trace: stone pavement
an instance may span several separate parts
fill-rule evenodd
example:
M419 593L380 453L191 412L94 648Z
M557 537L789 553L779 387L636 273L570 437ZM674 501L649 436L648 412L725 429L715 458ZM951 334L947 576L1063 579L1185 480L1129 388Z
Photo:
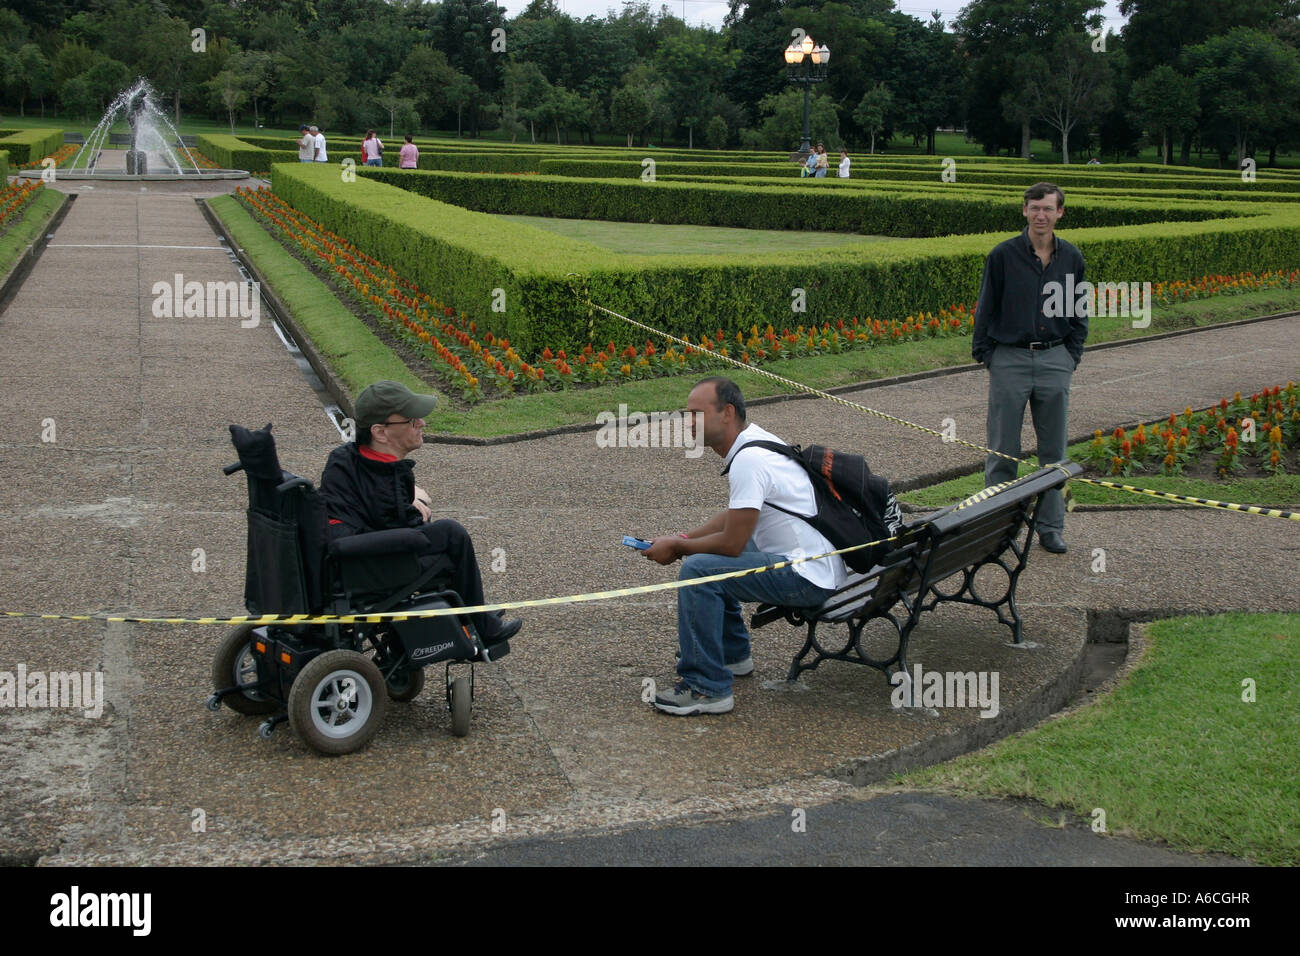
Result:
M256 721L202 708L219 628L0 620L0 670L104 670L109 706L99 720L57 711L0 711L0 858L49 862L229 862L421 860L487 851L512 840L770 815L774 809L863 799L849 780L879 779L891 766L935 760L1031 722L1077 675L1090 623L1109 613L1223 609L1296 610L1292 589L1238 586L1231 582L1280 583L1295 572L1300 535L1290 522L1201 511L1079 512L1068 518L1069 555L1034 554L1019 599L1033 651L1011 649L989 614L944 607L914 636L910 657L930 670L999 670L1003 713L991 721L961 710L930 718L892 710L883 678L865 668L825 665L792 691L778 683L800 641L792 629L775 624L755 635L756 678L737 683L737 710L723 719L667 719L641 702L642 679L671 680L676 616L671 594L531 611L509 659L480 669L471 735L451 738L437 671L416 703L391 706L380 735L361 754L322 760L283 726L269 743L255 738ZM193 199L233 184L68 185L79 197L0 323L0 395L10 428L0 447L0 610L148 612L184 616L242 612L245 482L220 473L233 458L226 425L274 423L284 467L315 478L339 435L268 322L242 329L239 319L154 318L152 286L162 280L228 281L239 277ZM489 599L523 599L662 581L672 575L619 545L622 536L687 529L725 505L725 482L711 453L694 461L670 450L597 449L590 431L501 446L430 445L416 454L417 474L439 508L470 528L483 564L499 547L506 569L486 576ZM1300 350L1300 316L1089 352L1074 382L1071 434L1079 436L1294 379ZM865 450L876 469L902 482L971 465L979 456L828 403L799 400L757 407L752 418L784 438ZM975 370L855 392L855 400L933 427L951 416L964 438L981 439L985 376ZM1107 549L1107 573L1090 572L1092 548ZM41 441L51 419L56 440Z

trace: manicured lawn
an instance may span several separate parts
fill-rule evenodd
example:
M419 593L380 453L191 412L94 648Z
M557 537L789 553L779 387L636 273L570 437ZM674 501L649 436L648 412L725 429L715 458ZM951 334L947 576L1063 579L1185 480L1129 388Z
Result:
M533 216L508 215L501 218L521 223L600 246L615 252L640 255L677 254L758 254L789 251L793 247L810 249L856 244L898 241L894 237L822 232L803 233L786 230L759 230L738 228L565 219Z
M1217 616L1175 618L1150 625L1147 654L1116 690L1085 708L998 743L984 751L897 778L905 786L972 794L1025 797L1068 809L1089 822L1103 809L1107 834L1163 841L1181 850L1225 853L1272 865L1300 864L1300 752L1295 743L1296 715L1300 710L1300 614L1226 614ZM1254 682L1254 702L1243 701L1245 679Z

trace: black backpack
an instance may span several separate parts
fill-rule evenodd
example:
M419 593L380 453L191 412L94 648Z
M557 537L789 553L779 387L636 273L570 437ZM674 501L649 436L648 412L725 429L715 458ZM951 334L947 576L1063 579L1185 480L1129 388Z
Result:
M901 510L886 478L872 474L864 457L835 451L824 446L812 445L806 449L763 440L747 442L736 454L750 447L763 448L789 457L803 466L812 482L818 512L810 518L768 502L773 507L806 521L839 549L894 536L904 526ZM843 555L843 560L854 571L863 573L880 564L893 548L892 543L883 543ZM730 462L722 473L730 470Z

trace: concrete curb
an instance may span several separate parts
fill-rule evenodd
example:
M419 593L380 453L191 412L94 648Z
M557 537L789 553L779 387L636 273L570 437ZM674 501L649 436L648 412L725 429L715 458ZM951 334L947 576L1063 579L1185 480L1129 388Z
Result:
M77 196L61 193L63 200L51 215L45 226L42 234L26 248L0 283L0 315L4 312L40 257L45 247L67 213Z

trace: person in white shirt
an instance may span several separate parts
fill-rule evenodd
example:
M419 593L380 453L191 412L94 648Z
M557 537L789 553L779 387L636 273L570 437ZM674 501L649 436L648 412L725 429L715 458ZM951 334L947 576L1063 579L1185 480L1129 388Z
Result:
M841 157L838 169L838 178L850 178L850 159L846 149L842 147L840 153Z
M818 511L811 481L799 462L760 447L737 455L746 443L755 440L781 441L747 420L741 389L728 378L712 377L702 380L689 395L687 407L693 427L703 433L694 437L724 458L730 487L729 506L707 523L683 535L656 537L644 556L665 565L684 558L679 579L684 580L744 569L765 567L784 560L835 551L835 547L809 523L778 508L810 516ZM846 583L847 575L842 558L835 556L725 580L678 588L679 681L673 691L656 694L655 708L674 715L725 713L733 709L732 678L754 672L749 638L739 602L754 601L789 606L817 606Z
M315 140L313 136L306 125L300 125L299 132L300 139L297 141L298 149L298 157L300 162L305 163L309 163L314 161L315 148Z
M323 163L328 161L326 143L326 139L320 131L318 127L313 125L309 128L309 132L313 135L315 152L314 161Z

